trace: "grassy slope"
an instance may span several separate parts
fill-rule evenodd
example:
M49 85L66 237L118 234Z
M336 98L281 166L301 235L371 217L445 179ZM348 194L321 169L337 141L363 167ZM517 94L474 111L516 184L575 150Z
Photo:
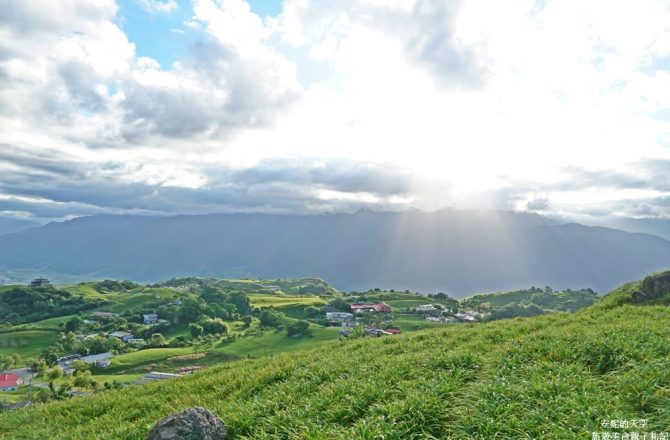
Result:
M140 386L69 401L36 406L27 410L0 415L0 432L5 438L142 439L157 419L180 409L197 405L211 408L227 422L232 438L372 438L383 434L385 439L431 438L590 438L602 419L649 419L649 430L666 430L670 414L670 326L666 325L670 314L666 306L628 306L591 308L572 315L560 313L535 318L510 320L476 325L456 325L394 337L325 343L305 353L280 355L228 363L188 378Z
M16 331L5 333L0 333L0 354L5 355L10 355L14 353L19 353L23 359L30 358L37 358L43 352L44 348L56 341L57 337L57 332L47 331L28 330L24 331Z

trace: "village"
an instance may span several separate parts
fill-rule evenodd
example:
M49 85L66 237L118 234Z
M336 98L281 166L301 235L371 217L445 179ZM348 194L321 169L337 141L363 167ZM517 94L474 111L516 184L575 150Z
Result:
M261 284L248 293L238 297L237 306L224 305L230 311L225 322L217 317L221 307L203 300L227 301L222 289L192 297L194 286L187 284L160 290L161 295L135 308L120 308L112 303L110 307L101 306L61 321L59 341L44 350L38 361L34 361L25 367L16 367L0 371L0 409L18 409L33 402L92 394L110 388L178 378L194 373L214 364L207 349L199 348L203 344L215 344L224 355L231 341L250 339L261 344L264 337L281 338L277 332L286 329L288 340L278 340L278 351L284 345L297 345L304 349L335 338L384 337L438 325L478 322L487 316L474 310L459 310L455 301L445 296L430 299L417 293L371 290L367 292L320 296L311 294L289 295L273 284ZM38 293L56 289L47 278L37 278L28 285ZM133 285L135 293L105 293L106 297L124 300L132 295L143 295L147 288ZM123 368L129 357L147 359ZM120 288L115 282L105 281L102 286ZM250 315L242 317L237 312L245 307ZM166 358L176 360L172 362L159 361ZM175 353L172 358L161 353ZM211 333L203 334L203 327ZM213 331L209 327L221 327Z
M361 328L363 336L379 336L396 335L402 333L401 329L393 326L394 315L391 306L383 302L375 303L368 303L360 301L355 304L350 304L351 312L343 312L326 307L326 319L330 325L339 325L341 329L339 335L345 337L351 336L357 328ZM427 322L436 324L471 323L481 321L487 318L487 314L471 310L456 311L441 304L428 303L415 306L404 311L404 315L419 315Z

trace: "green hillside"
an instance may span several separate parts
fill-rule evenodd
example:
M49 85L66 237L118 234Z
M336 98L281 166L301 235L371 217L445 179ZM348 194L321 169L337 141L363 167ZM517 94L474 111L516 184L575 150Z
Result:
M229 362L186 378L103 392L94 396L41 405L0 415L0 434L5 438L142 439L159 418L187 407L204 406L216 412L228 425L231 438L388 439L496 438L591 439L594 432L647 432L667 432L670 418L670 319L664 273L618 289L594 306L572 314L558 312L532 318L520 318L483 323L445 326L386 338L349 339L327 342L305 352ZM646 420L646 428L602 428L603 420Z
M513 291L474 295L460 300L461 306L491 312L494 318L502 318L511 315L523 315L519 311L525 307L526 309L533 308L541 313L556 311L574 311L594 304L598 299L598 294L591 289L570 290L554 290L549 287L542 289L533 287L528 289Z

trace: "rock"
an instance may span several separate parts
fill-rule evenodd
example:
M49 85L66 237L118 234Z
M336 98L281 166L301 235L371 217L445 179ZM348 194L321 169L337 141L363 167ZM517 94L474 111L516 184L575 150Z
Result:
M642 303L656 300L660 300L665 297L670 293L670 271L666 271L660 273L654 274L647 277L643 280L641 287L641 291L634 292L632 299L634 303Z
M158 421L155 426L149 433L146 440L223 440L227 439L227 430L222 420L210 411L204 408L198 407L194 407L176 414L171 415Z

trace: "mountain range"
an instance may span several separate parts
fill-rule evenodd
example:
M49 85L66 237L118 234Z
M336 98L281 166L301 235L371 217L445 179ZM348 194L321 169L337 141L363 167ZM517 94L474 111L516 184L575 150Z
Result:
M457 297L479 292L549 285L556 288L592 288L603 293L624 282L670 266L670 241L655 235L571 223L563 224L536 214L501 211L466 211L445 210L431 213L420 212L388 213L361 211L354 214L309 215L219 214L167 217L129 216L95 216L48 224L41 227L0 235L0 274L27 269L33 274L79 279L119 278L148 282L186 275L214 276L232 278L272 278L314 276L324 278L339 288L349 290L376 287L448 293Z
M37 227L41 224L33 222L30 221L17 219L5 218L0 217L0 235L10 233L17 232Z

